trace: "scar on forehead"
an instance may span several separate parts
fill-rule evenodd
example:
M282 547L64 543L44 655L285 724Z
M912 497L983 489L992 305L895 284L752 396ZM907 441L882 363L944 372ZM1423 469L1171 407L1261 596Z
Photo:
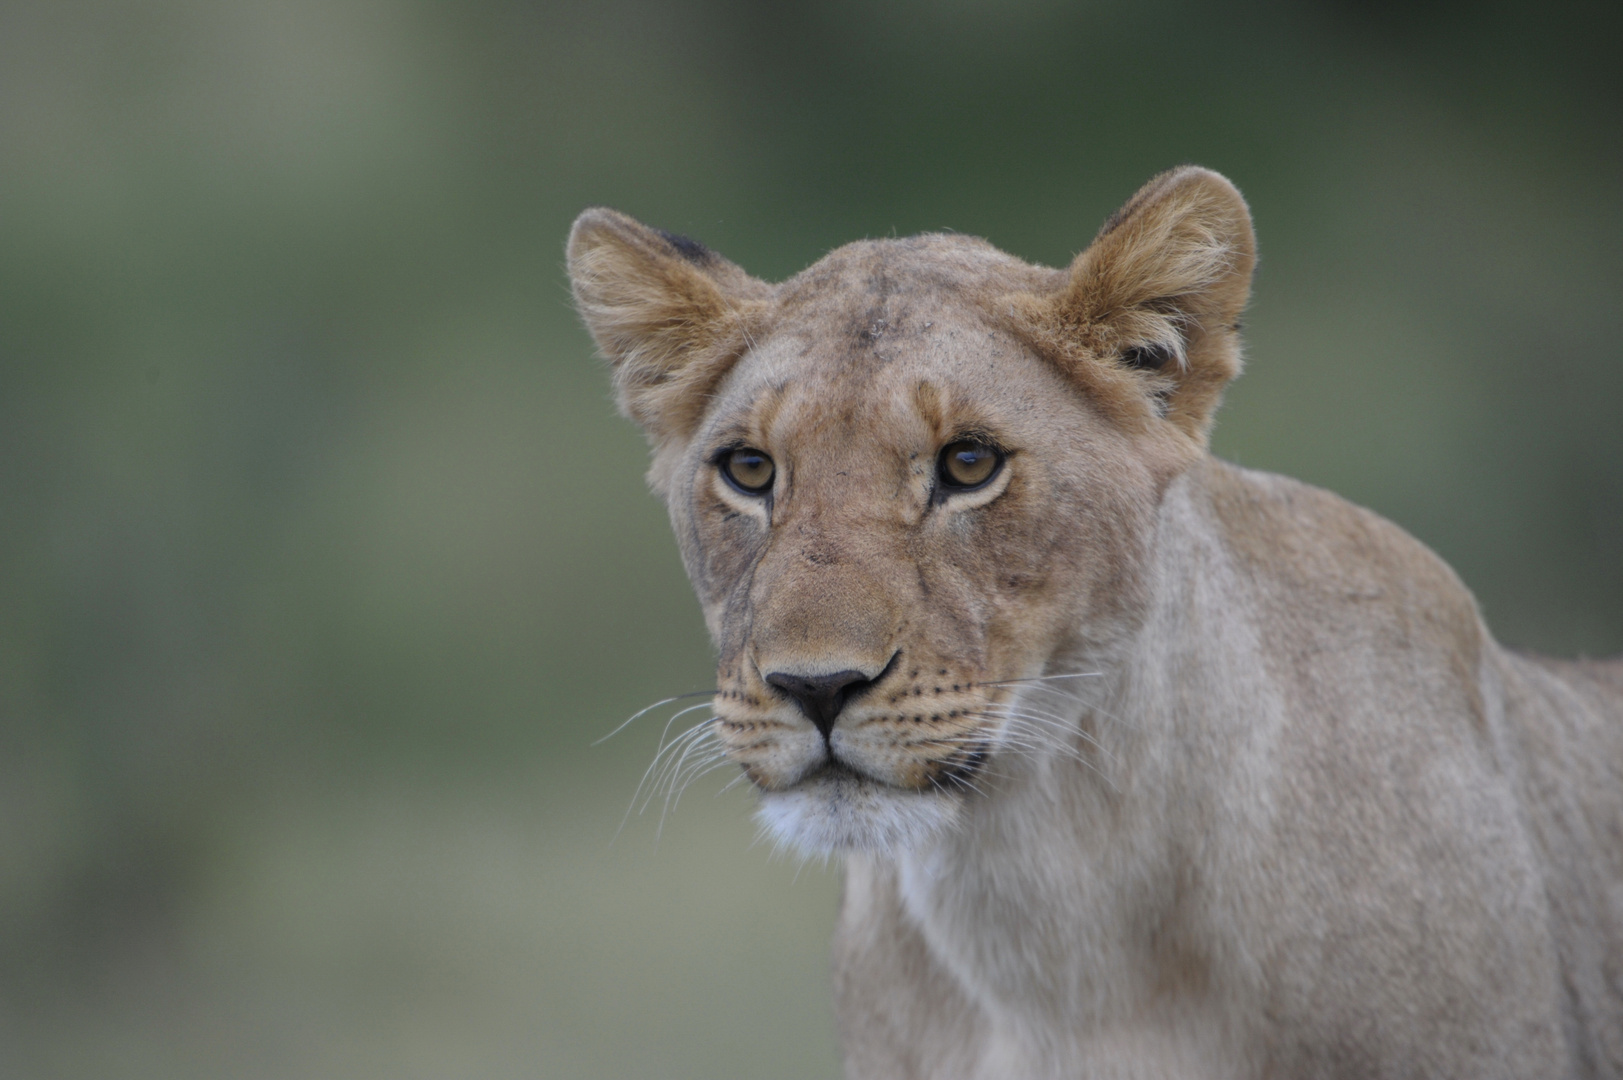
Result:
M771 430L783 406L786 394L786 383L780 382L764 389L752 405L750 425L757 439L764 443L769 442L772 434Z
M923 421L940 441L972 435L996 442L1001 442L996 427L987 414L976 402L954 394L950 384L944 387L927 380L921 380L914 386L913 403Z
M946 412L942 393L936 385L926 380L921 380L915 387L914 404L924 422L939 435L943 432L945 426Z
M733 444L745 444L765 449L770 441L771 430L783 405L786 383L764 386L750 398L740 403L717 420L707 437L714 445Z

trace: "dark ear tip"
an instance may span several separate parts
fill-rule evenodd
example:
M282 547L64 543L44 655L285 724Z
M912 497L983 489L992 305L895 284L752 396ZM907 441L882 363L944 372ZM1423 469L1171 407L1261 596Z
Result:
M657 233L675 253L688 261L697 265L704 265L714 260L714 253L702 243L690 237L669 232L658 228Z
M633 245L652 254L673 255L695 266L706 267L719 261L718 256L702 243L689 237L650 227L623 213L606 207L590 207L579 214L572 225L566 247L568 257L572 263L586 252L607 241Z

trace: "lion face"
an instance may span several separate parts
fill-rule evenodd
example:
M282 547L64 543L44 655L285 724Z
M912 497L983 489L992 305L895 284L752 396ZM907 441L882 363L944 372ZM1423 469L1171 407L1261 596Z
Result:
M818 304L762 341L732 370L672 475L672 519L720 652L715 728L722 744L762 792L764 811L780 832L817 847L888 846L948 820L995 755L1018 678L1035 676L1079 627L1104 627L1120 619L1156 478L1120 430L1094 414L1056 371L1014 338L965 313L955 292L904 280L858 334L828 334ZM728 474L729 458L742 448L772 463L769 483L753 491ZM882 248L853 257L840 276L865 277L895 254ZM862 281L829 281L836 295L862 289Z
M648 429L654 443L653 483L665 502L719 653L714 732L760 792L763 820L780 837L812 851L916 848L951 823L969 800L985 797L998 768L1047 745L1012 721L1034 678L1107 650L1135 625L1144 557L1161 491L1201 449L1216 366L1234 369L1233 312L1165 304L1165 291L1131 304L1133 287L1081 256L1070 273L1032 268L976 240L948 235L848 245L782 286L765 286L692 242L656 233L615 214L589 210L571 238L571 265L581 310L615 367L623 406ZM1183 274L1211 278L1214 258L1249 279L1249 246L1232 244ZM1142 236L1114 260L1143 278ZM1150 268L1167 278L1166 257L1199 261L1176 249ZM1048 730L1046 740L1061 749L1066 734Z

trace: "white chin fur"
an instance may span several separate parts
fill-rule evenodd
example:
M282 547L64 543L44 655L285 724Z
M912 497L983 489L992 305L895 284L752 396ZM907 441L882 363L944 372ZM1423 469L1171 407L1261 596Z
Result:
M771 839L815 858L863 851L892 856L926 849L955 822L962 801L954 795L936 791L916 792L901 791L845 774L820 776L784 792L762 792L756 818Z

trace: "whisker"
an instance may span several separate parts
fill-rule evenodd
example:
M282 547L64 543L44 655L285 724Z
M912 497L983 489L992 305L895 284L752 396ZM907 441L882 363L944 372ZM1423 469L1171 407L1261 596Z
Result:
M1109 710L1099 705L1095 704L1090 706L1091 710L1103 716L1108 720L1115 724L1119 724L1125 727L1130 727L1134 726L1132 722Z
M667 740L670 727L679 717L704 707L705 702L677 712L668 720L662 733L660 746L633 795L634 807L647 786L649 794L642 802L642 808L637 811L641 815L661 785L666 768L671 764L671 755L681 746L715 720L714 715L694 725L674 738Z
M999 686L1073 679L1102 677L1104 672L1085 672L1067 673L981 682L974 683L977 686Z
M680 766L680 762L696 741L700 740L714 721L714 716L697 723L671 740L658 751L645 776L645 780L649 779L649 773L653 774L647 795L637 813L644 812L663 785L671 768ZM643 791L639 783L638 795Z
M723 759L726 755L716 746L706 746L707 738L702 737L690 741L672 768L668 770L665 780L665 808L662 812L662 816L675 806L683 789L701 773Z
M1082 764L1089 764L1078 749L1036 734L1026 734L1006 728L997 739L998 750L1008 749L1020 754L1034 756L1041 753L1055 754ZM983 737L977 735L972 739L960 740L960 745L971 745L983 741Z
M705 702L679 710L668 719L662 730L661 739L662 744L669 731L671 726L677 719L686 714L706 708L711 703Z
M1098 740L1082 727L1075 717L1064 716L1030 708L1017 709L1009 707L1000 710L1001 714L1010 718L1016 718L1043 726L1061 735L1075 734L1099 746Z
M1089 700L1073 692L1064 695L1068 700L1077 701L1086 701L1087 707L1092 711L1096 712L1110 720L1129 727L1134 726L1128 720L1100 705L1097 700ZM1062 688L1046 685L1032 687L1033 693L1060 693Z
M644 812L654 799L660 798L662 805L655 831L655 841L661 838L664 825L674 804L673 797L676 793L678 780L686 767L688 754L700 740L690 740L674 766L667 769L645 798L643 806L639 811L639 815ZM664 788L664 796L660 797L660 788ZM701 756L700 763L705 760Z
M1097 748L1101 753L1115 761L1115 755L1093 735L1084 729L1074 720L1046 714L1009 710L1005 709L1002 713L1006 718L1025 722L1052 733L1056 737L1061 738L1073 736L1078 737Z
M1096 701L1084 701L1085 707L1090 711L1098 714L1115 724L1125 727L1134 727L1132 722L1104 707ZM1083 700L1074 698L1071 700Z
M1068 725L1074 722L1074 718L1048 710L1039 708L1032 704L1023 702L1018 705L1012 702L994 706L1008 712L1018 711L1035 717L1039 717L1059 724Z
M715 721L713 716L697 723L667 743L662 736L662 744L639 781L615 835L616 840L635 811L639 815L644 812L658 790L665 766L669 765L671 753L679 746L697 737ZM649 794L644 798L645 788ZM642 809L637 809L640 800ZM690 712L692 708L682 711ZM666 726L667 732L670 722Z
M676 788L671 803L671 810L674 811L679 804L681 797L694 783L727 764L729 759L724 751L714 751L689 767L688 775Z
M1067 729L1075 729L1085 738L1104 749L1096 738L1086 731L1081 729L1075 716L1055 713L1039 708L1027 702L1022 702L1017 706L1012 702L1007 703L994 703L988 707L1006 711L1016 708L1061 725ZM1125 721L1094 703L1088 701L1085 705L1089 711L1098 713L1110 719L1126 725Z
M680 792L693 778L687 775L693 770L701 771L725 756L724 752L714 746L700 750L707 740L704 736L690 740L675 764L667 773L666 780L665 811L668 812L679 798ZM697 750L700 754L690 762L689 757Z
M1009 706L993 706L979 712L988 719L996 715L1009 721L1000 735L1000 747L1005 746L1020 754L1053 754L1081 765L1091 770L1113 790L1118 790L1109 776L1075 746L1066 741L1071 737L1079 737L1096 748L1105 757L1119 765L1118 759L1094 737L1073 723L1053 718L1026 714ZM1019 722L1030 726L1024 731L1014 726Z
M607 734L592 742L590 746L595 747L613 737L643 715L662 706L692 697L703 695L713 695L717 692L713 690L706 690L681 694L666 698L638 711Z

